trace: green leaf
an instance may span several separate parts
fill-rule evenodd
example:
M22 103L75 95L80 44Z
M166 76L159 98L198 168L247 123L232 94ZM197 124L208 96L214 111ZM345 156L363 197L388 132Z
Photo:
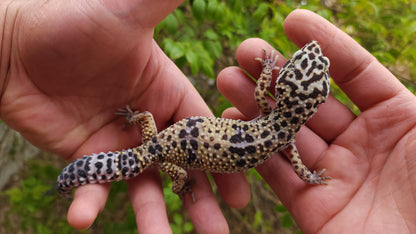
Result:
M222 46L220 42L216 41L205 41L203 44L206 50L210 55L213 59L214 59L218 58L222 56Z
M168 56L172 59L177 59L183 56L184 56L184 49L182 45L168 38L167 38L163 40L162 45L164 49Z
M205 61L206 62L201 62L200 66L201 70L202 73L210 78L214 78L213 62L209 62Z
M279 219L281 223L282 227L287 228L293 227L294 225L293 219L292 218L289 213L286 213L279 218Z
M188 233L193 231L194 229L194 227L192 223L190 222L186 222L184 225L183 229L185 233Z
M218 16L217 11L218 13L218 2L215 0L209 0L207 6L206 10L207 14L207 17L210 19L214 20L218 19L217 16Z
M194 0L193 4L192 5L192 12L195 18L196 18L198 22L202 22L203 21L206 9L206 2L203 0Z
M219 35L213 30L211 29L206 30L203 34L204 36L205 37L210 40L217 40L219 39Z
M281 213L287 212L287 210L283 204L277 204L274 208L275 211Z
M173 33L177 31L178 29L178 22L176 18L173 14L169 14L164 20L164 22L169 33Z
M264 3L260 3L258 7L254 12L253 15L253 19L259 22L264 18L266 17L269 9L269 5L268 4L263 2Z
M189 48L186 52L185 57L189 66L190 66L191 71L192 75L194 75L198 73L199 69L199 63L197 54L192 50L190 49Z
M256 229L261 225L262 221L262 212L259 210L257 210L254 216L253 224L252 224L254 228L255 229Z

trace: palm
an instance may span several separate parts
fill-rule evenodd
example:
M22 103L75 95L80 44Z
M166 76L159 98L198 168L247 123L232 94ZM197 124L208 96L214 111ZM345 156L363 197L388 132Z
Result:
M79 9L66 9L67 17L59 18L55 21L40 21L36 30L29 31L28 24L16 28L24 35L17 46L19 55L17 60L11 62L17 66L10 68L11 76L20 78L10 80L2 101L2 114L13 120L10 124L18 130L24 129L25 137L40 147L51 149L56 153L68 156L79 156L77 150L82 145L94 140L94 137L103 138L105 144L115 142L118 136L108 133L120 126L120 122L115 123L113 112L118 108L130 103L139 106L148 106L160 100L151 99L151 94L140 98L143 93L159 90L162 95L170 96L169 89L160 90L160 69L169 63L152 41L152 27L139 32L125 22L102 12L93 12L97 18L93 20L87 15L80 15ZM161 121L165 121L170 118L175 105L172 105L172 110L165 111ZM34 18L47 13L48 8L36 12L27 15ZM164 80L167 86L177 77L171 76ZM107 148L121 147L113 143ZM71 135L77 135L76 143ZM80 151L97 150L95 149L84 149ZM125 146L134 142L129 141Z
M296 143L303 161L311 169L319 170L323 168L327 169L325 174L332 177L328 186L314 186L306 185L298 179L287 161L282 157L272 157L257 169L292 214L295 220L305 233L334 233L344 229L347 233L388 232L401 232L414 230L415 192L412 186L416 179L416 162L413 156L416 149L416 98L370 55L356 44L350 38L318 16L306 11L294 11L285 22L286 33L293 41L300 46L313 39L320 42L324 53L331 61L330 73L337 83L363 112L356 116L331 96L320 108L317 113L298 134ZM230 110L223 115L230 117L243 117L251 118L257 115L256 104L240 95L236 91L253 90L254 84L235 68L228 68L219 75L219 88L224 94L240 111ZM237 51L237 58L241 66L255 77L259 69L252 60L265 48L271 50L270 45L260 40L246 40Z
M6 25L12 27L14 18L20 18L10 37L3 38L6 42L13 40L8 78L1 101L0 112L2 120L20 132L35 145L58 154L69 160L95 152L120 149L137 145L139 139L135 128L130 128L126 131L121 130L124 120L115 116L114 112L128 104L135 108L153 112L158 129L163 128L172 122L191 115L210 115L211 113L199 95L179 69L167 58L152 39L153 27L181 2L179 1L55 1L44 3L37 1L27 1L9 5ZM155 232L162 233L170 231L163 197L157 172L150 170L138 177L127 181L130 196L137 218L137 224L140 232ZM228 228L210 188L209 183L203 173L189 173L198 183L194 190L195 196L205 198L198 200L197 205L187 206L197 230L216 230L223 233ZM75 227L81 229L90 226L97 215L104 207L109 190L109 185L86 185L76 190L74 198L68 213L68 221ZM243 177L237 175L237 180L247 187ZM247 197L241 202L234 202L240 206L247 201ZM230 199L233 193L228 191ZM204 218L209 214L210 220ZM213 220L217 225L211 226ZM228 188L227 182L222 183ZM245 195L249 192L246 187Z
M334 177L341 180L326 195L322 194L321 197L327 197L325 203L332 208L327 211L332 213L322 231L333 231L341 229L355 231L377 230L377 232L404 232L406 228L398 226L388 231L389 225L383 225L383 221L398 224L402 223L402 218L412 219L404 210L414 207L411 184L416 178L413 172L415 160L410 155L416 150L416 146L413 142L416 136L413 122L416 117L414 110L416 106L414 98L410 93L404 92L369 109L359 115L350 125L332 144L326 153L327 163L334 166ZM353 223L355 222L361 225L355 226L345 223L346 219ZM403 217L397 217L401 212ZM339 169L340 164L343 169Z

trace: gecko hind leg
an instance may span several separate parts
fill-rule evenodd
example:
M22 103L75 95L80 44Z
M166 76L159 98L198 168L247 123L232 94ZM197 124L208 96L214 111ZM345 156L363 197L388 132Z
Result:
M128 125L139 125L141 128L143 142L146 142L151 140L157 133L157 129L154 120L153 116L150 112L146 111L142 112L136 111L132 111L128 104L125 109L118 109L118 110L115 114L120 116L124 116L127 120L125 124L123 125L123 129Z
M168 174L169 174L172 180L172 191L178 195L183 202L184 200L184 195L185 193L189 193L191 194L193 203L195 203L195 197L192 190L192 182L188 180L188 178L186 170L172 163L168 162L164 161L166 162L162 162L159 166L159 169Z

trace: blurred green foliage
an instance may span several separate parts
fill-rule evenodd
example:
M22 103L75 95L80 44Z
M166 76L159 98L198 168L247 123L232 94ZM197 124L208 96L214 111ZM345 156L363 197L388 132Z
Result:
M156 27L154 37L165 52L185 74L195 76L201 74L214 81L218 72L226 66L237 64L234 58L236 48L244 40L251 37L259 37L267 41L288 58L298 48L284 35L283 22L286 16L294 9L301 8L312 10L332 22L350 35L387 67L414 93L416 89L416 39L416 4L413 0L371 1L358 0L352 1L343 0L325 1L268 1L248 0L244 1L234 0L223 1L217 0L187 0ZM0 195L7 200L10 206L4 220L0 222L11 234L19 230L32 233L74 233L73 229L66 223L65 214L67 206L55 193L53 189L55 180L60 170L48 164L44 165L34 160L27 163L31 168L21 177L23 181ZM95 225L89 230L76 233L92 233L96 230L106 233L136 233L135 217L127 198L126 187L122 181L113 185L105 211L100 215ZM180 200L170 191L169 179L165 179L164 192L173 233L189 233L193 231L193 227L186 215ZM280 226L285 229L296 225L285 208L279 204L275 206L274 211L279 214ZM352 109L357 115L359 111L342 91L335 84L331 86L333 95ZM252 230L259 230L265 217L262 210L257 210L250 216ZM208 104L214 106L217 116L230 105L222 96L218 96L217 102ZM248 176L256 180L262 179L253 169Z

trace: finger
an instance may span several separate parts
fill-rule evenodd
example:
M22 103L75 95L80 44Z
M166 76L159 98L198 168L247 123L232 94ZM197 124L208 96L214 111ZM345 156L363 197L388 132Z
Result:
M234 208L242 208L246 206L250 200L250 188L244 173L238 173L226 174L214 173L212 175L214 179L218 189L224 200L228 205Z
M170 233L171 231L166 211L165 202L161 185L161 180L158 171L150 169L152 170L147 170L138 176L126 181L127 182L129 194L136 217L137 228L139 233Z
M319 41L324 54L331 60L330 73L335 81L339 86L358 107L363 111L383 101L388 99L404 89L403 85L383 66L368 52L350 37L346 34L323 18L316 14L306 10L294 10L286 19L284 23L284 28L287 35L296 44L300 46L313 39Z
M185 206L191 218L197 233L229 233L228 225L220 209L212 191L210 184L206 176L203 172L195 170L189 170L188 175L192 184L192 190L195 197L195 203L193 203L192 198L189 193L185 195Z
M109 183L107 184L88 184L77 188L74 195L74 199L68 211L67 218L69 224L73 227L77 229L86 229L92 225L98 214L98 213L102 211L105 205L109 193L110 185Z
M348 108L332 96L330 95L327 99L325 103L319 106L318 111L314 114L312 118L307 121L306 125L313 131L327 142L331 142L338 136L346 130L351 123L356 117Z
M272 46L265 41L261 39L257 38L252 38L242 42L238 48L236 53L236 57L238 62L240 66L246 70L246 71L257 79L261 72L262 68L262 64L254 59L257 58L264 58L264 49L268 53L273 50L276 50ZM280 67L287 61L281 54L277 52L278 59L276 65ZM274 70L273 74L275 78L278 73L278 70Z
M254 97L254 93L255 85L253 81L249 78L246 75L240 68L236 67L227 67L221 71L218 75L217 80L217 87L220 93L224 95L233 105L237 107L240 112L244 115L246 119L252 119L258 116L260 112L257 107Z

